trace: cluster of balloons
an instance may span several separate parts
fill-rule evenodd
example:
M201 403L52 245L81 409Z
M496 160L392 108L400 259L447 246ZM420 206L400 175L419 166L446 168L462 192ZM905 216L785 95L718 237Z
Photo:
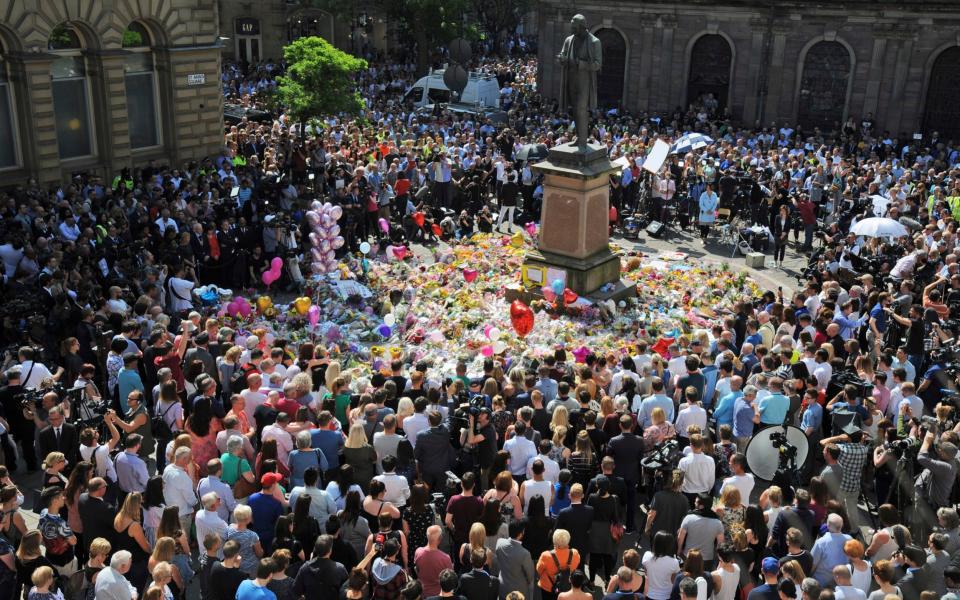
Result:
M311 243L311 267L313 273L324 274L337 270L337 263L334 252L345 244L345 240L340 234L340 228L336 222L342 217L343 209L328 202L324 203L315 200L311 204L311 209L305 214L311 229L309 236Z
M261 277L264 284L269 287L274 282L280 278L282 274L283 260L279 257L274 257L271 261L270 269L264 272Z
M253 313L253 307L245 297L239 297L234 299L226 305L224 312L228 315L235 318L240 317L247 318Z
M564 282L560 279L555 279L550 286L542 286L541 292L546 300L551 303L557 300L558 297L563 299L563 303L568 305L576 302L579 298L578 294L569 288L564 287Z

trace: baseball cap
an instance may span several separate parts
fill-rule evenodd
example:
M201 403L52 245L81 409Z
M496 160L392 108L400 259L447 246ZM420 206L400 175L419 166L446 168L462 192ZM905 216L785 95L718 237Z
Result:
M762 571L766 573L775 573L779 572L780 567L778 559L771 557L765 557L762 562Z
M282 481L282 476L278 473L273 472L269 472L264 474L261 478L260 482L262 487L268 487L276 484Z

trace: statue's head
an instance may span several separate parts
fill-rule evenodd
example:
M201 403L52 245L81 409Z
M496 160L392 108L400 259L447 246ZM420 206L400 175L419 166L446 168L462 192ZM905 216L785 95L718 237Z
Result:
M586 21L585 17L581 14L577 14L571 18L571 24L572 30L574 34L581 37L586 34L587 30Z

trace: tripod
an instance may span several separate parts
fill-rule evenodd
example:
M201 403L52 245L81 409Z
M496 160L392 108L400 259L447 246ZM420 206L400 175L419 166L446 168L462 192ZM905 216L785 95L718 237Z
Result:
M793 502L795 490L799 488L800 484L799 473L796 464L796 447L789 445L778 447L779 455L778 466L771 483L780 487L784 494L783 506Z

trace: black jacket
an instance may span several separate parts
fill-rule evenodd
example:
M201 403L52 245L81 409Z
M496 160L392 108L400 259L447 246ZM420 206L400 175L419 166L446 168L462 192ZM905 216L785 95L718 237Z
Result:
M613 457L615 462L614 474L623 478L625 482L638 481L639 477L639 460L642 455L644 447L643 439L632 433L622 433L608 441L606 454Z
M590 554L590 530L593 520L594 508L583 504L572 504L559 512L556 522L556 529L566 529L570 535L570 547L576 549L582 557Z
M68 461L67 466L67 470L71 470L79 461L79 442L78 433L75 426L65 422L62 424L60 440L58 445L56 438L54 428L50 426L46 427L39 432L37 443L39 454L42 461L50 452L62 452Z
M349 575L343 565L330 559L320 558L315 558L302 565L295 578L293 586L293 592L296 597L304 596L310 598L338 598L340 588Z
M414 454L419 466L421 473L440 474L452 468L455 460L455 452L451 444L449 431L443 425L435 427L431 427L418 433L416 437L416 442Z
M472 570L460 576L459 593L464 596L467 600L497 600L499 592L499 580L483 571Z
M101 498L92 497L86 492L80 495L78 502L78 508L83 527L85 540L91 540L101 537L115 544L116 534L112 524L117 511L115 507Z

